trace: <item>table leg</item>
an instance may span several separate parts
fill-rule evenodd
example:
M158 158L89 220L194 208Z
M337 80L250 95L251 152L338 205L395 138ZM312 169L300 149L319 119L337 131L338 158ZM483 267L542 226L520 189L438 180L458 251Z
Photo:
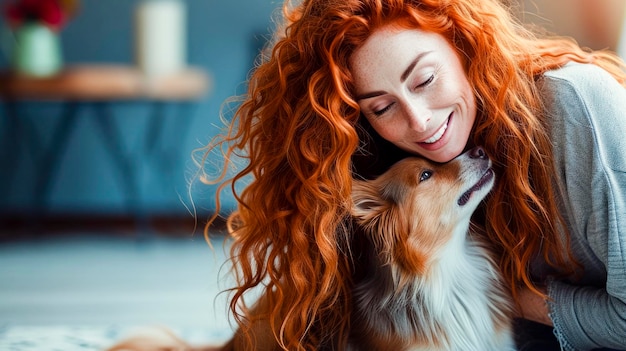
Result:
M135 162L130 153L124 150L120 131L116 123L109 103L105 102L97 102L93 105L97 114L96 120L102 133L103 141L106 148L111 156L111 161L115 163L117 168L120 172L122 185L123 185L128 208L135 217L139 225L139 233L142 234L149 232L149 225L146 212L142 205L140 188L141 184L137 176L139 168L144 160L138 158Z
M39 171L34 185L33 194L34 207L39 216L45 217L51 190L57 175L62 157L65 153L70 137L71 133L76 125L79 107L77 102L66 102L59 121L53 132L50 144L46 148L43 144L40 150L33 152ZM38 136L34 136L36 140Z
M66 150L70 135L76 123L77 109L77 104L72 102L66 103L59 120L53 130L49 145L44 145L34 127L28 128L26 120L20 121L17 101L12 100L5 103L6 118L5 135L3 145L3 166L7 170L2 185L1 194L5 199L9 197L15 181L15 171L18 167L19 155L25 148L21 147L21 138L25 139L30 149L36 171L31 199L32 206L27 215L29 229L36 234L45 229L41 226L46 215L48 202L50 198L50 193L58 172L61 159Z
M19 126L17 112L17 102L13 100L3 101L5 123L4 128L4 134L1 140L0 160L2 163L2 175L0 183L0 198L3 202L8 200L11 195L11 191L16 169L18 166L18 154L20 150L18 137L19 133ZM4 204L0 203L3 212L9 209L3 208Z
M151 104L151 111L149 118L145 141L145 151L146 155L151 156L156 152L155 150L159 140L163 141L164 133L164 128L166 116L165 110L167 106L165 102L161 101L156 101Z
M169 175L168 182L172 182L174 177L178 175L173 173L179 171L181 176L185 171L180 166L182 161L191 156L182 154L183 147L190 128L193 112L194 104L186 102L176 103L172 103L171 107L176 108L176 112L173 116L175 122L168 125L166 122L166 114L164 110L166 107L163 102L155 102L152 107L152 112L146 137L145 151L148 156L155 160L160 170ZM162 148L157 151L156 148L160 141ZM170 141L171 144L165 145L165 141Z

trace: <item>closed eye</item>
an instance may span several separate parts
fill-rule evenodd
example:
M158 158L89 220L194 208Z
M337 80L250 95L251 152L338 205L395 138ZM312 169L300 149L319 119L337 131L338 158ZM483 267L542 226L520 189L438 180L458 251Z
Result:
M384 114L392 108L395 103L389 103L391 104L387 105L383 108L378 110L372 111L372 114L376 116L377 117L379 117ZM431 74L426 80L418 84L415 88L415 89L419 89L424 88L431 84L434 80L435 76L434 74Z
M373 111L372 113L377 117L382 115L390 109L394 104L395 103L392 103L379 110Z
M420 174L419 181L422 182L429 179L433 175L433 171L429 170L425 170Z
M428 79L417 85L416 88L421 88L425 87L431 83L434 79L434 74L431 74Z

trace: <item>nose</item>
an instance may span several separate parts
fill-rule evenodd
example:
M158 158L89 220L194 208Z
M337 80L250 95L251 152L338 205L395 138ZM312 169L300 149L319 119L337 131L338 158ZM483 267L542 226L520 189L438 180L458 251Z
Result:
M419 132L423 132L427 130L427 126L432 116L432 111L425 105L415 101L407 102L404 107L405 113L406 118L411 129Z
M475 147L469 151L469 157L473 159L487 159L487 155L485 151L482 147Z

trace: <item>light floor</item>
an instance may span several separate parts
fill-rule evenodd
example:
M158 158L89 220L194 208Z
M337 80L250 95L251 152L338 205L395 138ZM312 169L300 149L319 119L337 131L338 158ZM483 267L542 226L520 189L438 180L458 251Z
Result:
M152 238L141 242L129 238L86 235L0 244L0 350L28 350L29 342L16 344L14 338L35 338L47 333L53 339L60 334L102 334L112 335L127 327L161 325L192 334L198 341L211 340L224 340L232 333L227 317L227 295L219 293L230 286L231 279L225 262L226 253L222 237L216 237L211 249L200 233L192 238ZM79 350L95 349L86 347Z

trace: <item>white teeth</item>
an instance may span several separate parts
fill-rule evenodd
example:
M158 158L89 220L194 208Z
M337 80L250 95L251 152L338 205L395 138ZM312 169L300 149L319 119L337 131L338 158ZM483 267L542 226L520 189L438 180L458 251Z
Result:
M446 121L446 122L440 129L437 133L430 138L424 141L424 143L431 144L437 142L442 137L446 130L448 125L448 121Z

